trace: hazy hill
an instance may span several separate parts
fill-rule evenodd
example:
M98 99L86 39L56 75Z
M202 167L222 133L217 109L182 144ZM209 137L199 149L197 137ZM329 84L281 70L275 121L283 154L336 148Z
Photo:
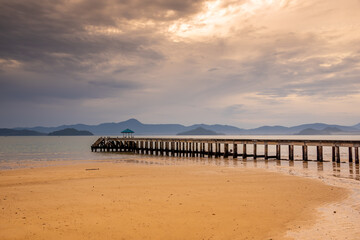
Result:
M104 123L97 125L88 125L82 124L68 125L64 125L56 127L40 127L42 126L31 128L17 128L14 130L23 130L23 129L46 133L61 130L68 128L73 128L79 130L89 131L96 135L115 136L122 136L121 131L128 128L134 131L136 135L175 135L178 133L195 129L201 127L216 132L220 132L227 135L289 135L296 134L305 129L310 128L316 130L322 130L328 127L332 127L337 128L343 132L347 132L352 134L359 133L360 129L360 123L356 125L352 126L331 125L322 123L306 124L291 127L277 126L264 126L252 129L242 129L234 126L217 124L213 125L199 124L195 124L190 126L186 126L179 124L145 124L135 119L130 119L126 121L115 123Z
M80 131L76 129L72 128L68 128L61 130L52 132L47 135L52 136L91 136L94 134L90 132L85 130Z
M80 130L84 130L89 131L96 135L111 135L113 136L122 135L121 133L124 129L128 128L132 130L139 135L175 135L180 132L191 130L201 126L206 126L207 129L220 132L227 134L240 134L242 129L233 126L225 125L209 125L199 124L190 126L186 126L179 124L144 124L135 119L129 119L129 120L117 123L104 123L97 125L87 125L83 124L69 125L64 125L56 127L40 127L28 128L28 129L37 131L41 131L47 133L60 130L67 128L74 128Z
M0 136L42 136L47 134L45 134L40 132L29 130L23 129L25 130L21 130L9 129L4 128L0 129Z
M297 135L329 135L341 133L345 133L340 129L335 127L327 127L321 130L314 129L312 128L308 128L300 131Z
M209 130L202 127L197 127L197 128L187 131L176 134L179 135L223 135L223 134L215 132L216 131Z

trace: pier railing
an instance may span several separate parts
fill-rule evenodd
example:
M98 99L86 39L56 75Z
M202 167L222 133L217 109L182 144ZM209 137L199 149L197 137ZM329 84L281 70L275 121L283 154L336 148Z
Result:
M240 157L245 158L249 157L269 159L271 158L280 160L283 156L281 150L284 146L288 148L286 160L294 160L294 146L301 146L302 154L302 160L308 161L308 147L312 146L316 148L316 161L323 161L323 147L332 147L332 161L336 162L340 162L340 148L348 148L348 161L351 162L359 163L359 153L360 141L340 140L304 140L282 139L219 139L197 138L128 138L100 137L91 147L92 152L132 152L142 154L162 155L171 156L179 156L222 157L226 158L230 156L234 158ZM276 151L276 155L269 155L269 146L275 146ZM263 146L264 149L263 154L258 154L258 146ZM252 145L252 152L247 151L247 145Z

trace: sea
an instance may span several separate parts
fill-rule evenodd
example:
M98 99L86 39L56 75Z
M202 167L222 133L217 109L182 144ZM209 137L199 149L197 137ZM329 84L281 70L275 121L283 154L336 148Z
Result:
M99 136L11 136L7 137L0 137L0 170L22 168L39 167L68 164L80 161L86 162L99 161L110 161L140 163L172 164L179 163L208 164L227 165L233 167L252 167L282 170L288 171L303 170L299 172L308 172L325 174L337 177L360 180L358 164L348 162L348 148L340 148L341 164L331 162L331 156L332 152L330 147L324 147L324 158L325 162L316 162L316 147L309 147L309 161L305 162L301 160L302 156L302 151L300 146L294 146L295 161L279 160L281 161L273 160L266 161L260 158L254 159L250 158L244 159L240 158L236 159L219 159L203 157L177 157L155 156L127 153L123 153L91 152L90 146L97 140ZM227 135L222 136L190 136L194 138L262 139L293 139L316 140L360 140L360 135L313 135L309 136L303 135L266 135L262 136L258 135ZM283 159L287 158L288 150L284 145L281 150ZM269 145L269 155L275 155L275 146ZM164 137L183 138L189 138L189 136L155 136L158 138ZM259 145L257 149L259 155L263 154L263 146ZM253 152L252 145L247 145L248 154ZM156 137L154 136L140 136L143 137Z

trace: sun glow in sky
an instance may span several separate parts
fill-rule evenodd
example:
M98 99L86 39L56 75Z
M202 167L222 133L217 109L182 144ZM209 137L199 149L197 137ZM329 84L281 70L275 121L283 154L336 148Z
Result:
M194 124L192 123L215 123L230 124L245 128L263 125L292 125L316 122L334 123L351 125L360 122L360 111L353 111L360 103L360 13L360 2L356 0L317 0L309 1L287 0L190 0L123 1L109 0L99 1L77 0L22 0L10 1L0 0L0 73L0 111L8 113L0 119L0 127L70 124L80 122L90 124L121 121L133 117L145 122Z

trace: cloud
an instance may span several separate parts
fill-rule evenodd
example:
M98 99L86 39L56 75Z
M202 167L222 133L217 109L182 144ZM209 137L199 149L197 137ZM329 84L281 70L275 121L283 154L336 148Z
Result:
M143 117L142 121L159 122L163 121L188 123L210 121L214 123L250 124L263 122L269 124L265 119L276 119L276 125L288 120L280 111L298 111L300 116L308 116L309 112L301 104L318 101L326 103L336 100L343 111L350 106L348 99L359 102L360 48L356 20L360 20L357 11L360 2L353 0L345 2L316 0L311 2L296 1L206 0L201 1L159 0L106 0L102 1L88 0L22 0L0 1L0 95L2 111L10 111L10 107L21 110L26 102L28 108L37 109L38 116L44 110L41 104L45 102L49 104L45 111L53 112L50 103L68 114L81 112L84 116L94 115L94 121L100 121L99 106L117 106L117 112L111 107L101 107L101 119L107 118ZM337 114L327 112L322 119L333 118ZM348 119L357 119L360 115L355 113ZM239 114L248 122L236 119ZM274 114L268 108L279 109ZM13 124L15 117L6 122ZM290 101L292 105L286 105L285 101ZM24 110L24 116L30 113Z

